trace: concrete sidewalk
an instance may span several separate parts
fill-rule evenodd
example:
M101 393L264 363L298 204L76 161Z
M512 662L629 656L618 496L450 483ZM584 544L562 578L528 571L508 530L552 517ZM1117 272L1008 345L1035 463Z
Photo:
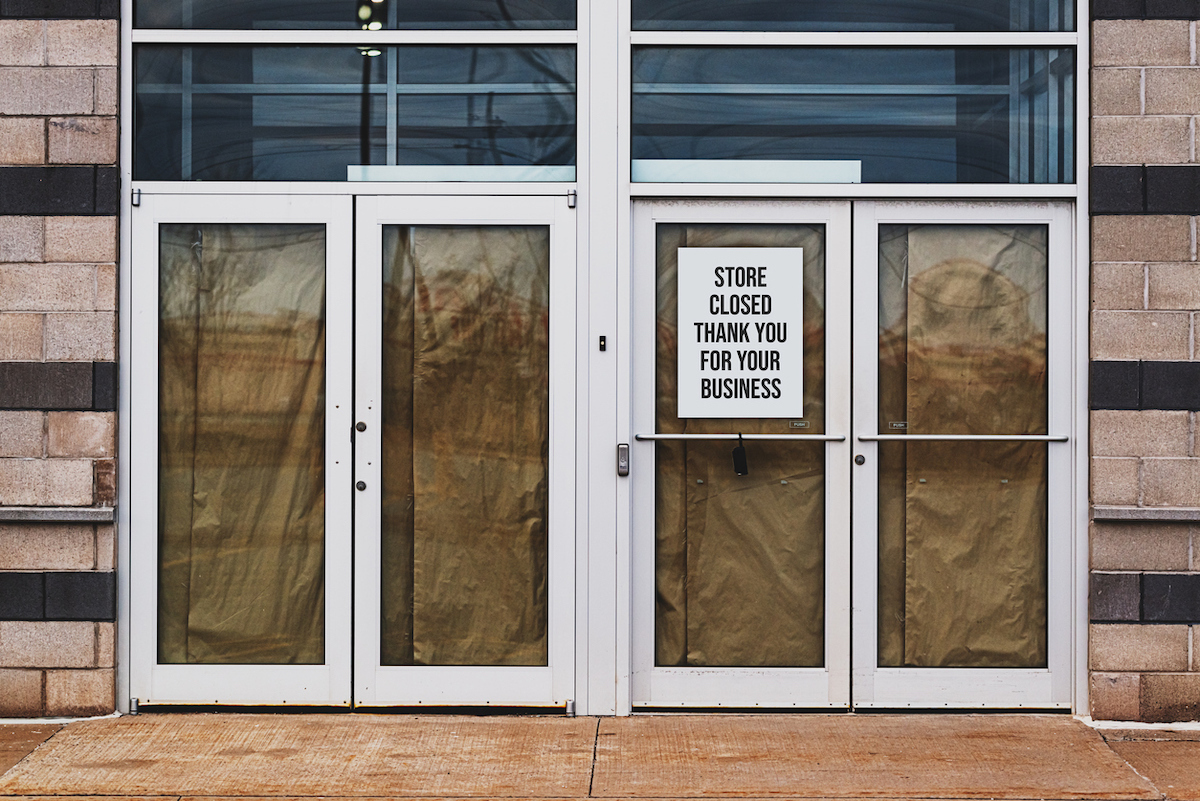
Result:
M1087 799L1200 801L1200 732L1114 731L1101 734L1070 717L1042 715L670 715L621 718L410 716L355 714L155 714L54 725L41 723L0 725L0 796L104 796L172 798L238 797L475 798L583 799L587 798Z

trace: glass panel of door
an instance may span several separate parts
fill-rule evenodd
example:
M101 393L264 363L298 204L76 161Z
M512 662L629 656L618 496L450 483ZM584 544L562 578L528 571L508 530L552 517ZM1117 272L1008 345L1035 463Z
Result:
M350 227L355 214L347 198L149 197L137 208L134 361L154 376L135 388L134 416L159 422L136 430L134 480L147 495L135 505L135 573L158 578L133 584L133 696L146 703L426 705L559 705L573 697L573 567L574 217L563 198L371 198L359 200L356 244ZM356 680L351 680L351 632L357 639Z
M1070 706L1071 648L1070 391L1072 213L1066 204L905 203L855 203L855 312L864 323L855 328L855 451L865 462L853 468L855 503L854 704L862 708L950 707L1049 708Z
M351 419L351 209L348 199L331 197L289 198L148 196L134 212L131 349L138 379L132 391L132 529L131 574L157 579L131 582L131 692L145 703L350 704L350 589Z
M663 202L640 204L635 210L633 286L634 460L634 663L632 687L635 707L746 707L845 706L849 700L849 545L849 473L844 467L849 454L849 372L829 366L849 363L850 217L848 203L714 203Z
M574 605L573 427L574 405L574 214L561 198L361 198L357 199L356 498L356 704L365 705L469 704L474 705L560 705L573 697Z
M635 215L634 298L635 466L644 466L634 486L634 707L1056 707L1070 704L1070 586L1069 454L1069 315L1053 313L1069 300L1070 209L1050 204L854 203L853 271L849 246L850 203L659 202L640 205ZM763 411L747 372L757 350L776 354L759 375L803 374L802 404ZM763 337L786 305L802 320L802 351ZM729 289L742 265L760 265L757 288ZM733 392L715 415L691 396ZM701 248L712 275L684 269ZM803 292L789 292L782 269L800 272ZM772 299L758 307L737 300L757 293ZM710 305L698 315L691 297L699 290ZM795 259L776 266L775 249L788 249Z

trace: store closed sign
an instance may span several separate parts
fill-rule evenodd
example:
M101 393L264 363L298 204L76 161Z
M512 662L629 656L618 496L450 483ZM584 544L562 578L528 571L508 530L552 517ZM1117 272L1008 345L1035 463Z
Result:
M803 248L679 248L678 253L678 413L680 418L704 418L803 417Z

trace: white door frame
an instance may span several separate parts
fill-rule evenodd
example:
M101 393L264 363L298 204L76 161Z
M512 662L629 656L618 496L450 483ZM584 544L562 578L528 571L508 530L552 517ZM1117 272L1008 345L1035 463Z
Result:
M355 480L365 482L365 490L355 492L355 706L484 705L513 706L561 706L575 696L575 508L576 346L577 330L575 213L561 195L551 196L398 197L359 196L356 202L356 422L366 423L366 431L355 436ZM543 667L485 666L381 666L380 661L380 565L381 483L382 307L382 226L387 225L544 225L550 228L550 370L548 620L548 665Z
M639 201L634 205L632 282L632 419L635 439L631 444L632 570L632 703L634 707L679 707L846 708L850 701L850 556L849 412L850 408L850 205L847 201L682 201ZM636 435L655 432L656 288L655 248L657 223L815 224L825 226L826 314L826 433L843 440L826 441L825 566L825 666L820 668L694 668L654 666L655 520L655 442L636 440Z
M854 705L861 708L1072 708L1073 649L1073 440L1067 440L1073 429L1073 312L1074 216L1070 202L986 202L958 201L856 202L854 229L855 388L854 397L854 454L866 457L863 465L853 467L854 527ZM1048 661L1045 669L929 668L881 668L877 659L878 538L877 533L878 442L871 438L888 432L877 432L878 368L878 227L885 224L1042 224L1049 225L1048 436L1060 439L1048 443Z
M350 588L350 521L351 451L348 433L351 423L351 209L348 197L281 195L180 195L147 195L133 211L131 259L132 306L128 314L132 355L131 410L130 566L133 579L130 583L130 695L143 703L164 704L350 704ZM217 665L159 664L157 659L158 521L158 461L159 225L166 223L317 223L326 225L326 279L325 602L325 665Z

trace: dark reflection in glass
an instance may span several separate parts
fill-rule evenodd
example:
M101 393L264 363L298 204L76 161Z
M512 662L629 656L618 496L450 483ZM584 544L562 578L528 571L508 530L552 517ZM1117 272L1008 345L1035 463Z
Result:
M134 26L140 28L238 29L357 29L376 21L382 29L574 29L576 25L576 0L379 0L229 0L134 0Z
M143 180L275 180L345 181L350 165L573 165L575 161L575 51L569 46L526 47L439 46L427 47L219 46L146 45L135 49L135 178Z
M901 667L1044 667L1046 663L1047 555L1047 443L990 441L943 442L882 442L879 452L879 665ZM1043 225L880 225L879 274L879 431L894 434L1045 434L1047 426L1047 227Z
M819 31L826 30L862 31L1074 31L1074 0L906 0L849 0L842 2L817 0L633 0L633 26L635 30Z
M783 48L641 47L635 49L632 146L633 159L860 161L865 182L1073 183L1074 50L1068 49L947 48Z

